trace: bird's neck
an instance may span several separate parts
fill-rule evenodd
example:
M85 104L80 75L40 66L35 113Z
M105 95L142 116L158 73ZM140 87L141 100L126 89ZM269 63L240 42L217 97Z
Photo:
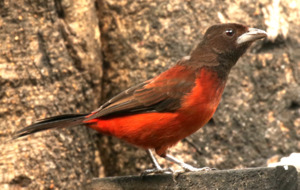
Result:
M218 75L219 78L225 80L227 80L229 74L232 67L236 64L237 60L232 60L224 59L221 57L219 57L218 60L219 64L216 66L206 66L208 70L210 70L215 71Z
M238 59L241 56L230 54L231 53L225 54L223 54L214 49L203 46L198 46L191 54L190 60L189 61L189 65L192 65L198 69L204 67L208 70L210 70L215 71L220 79L226 80L231 69L236 63Z

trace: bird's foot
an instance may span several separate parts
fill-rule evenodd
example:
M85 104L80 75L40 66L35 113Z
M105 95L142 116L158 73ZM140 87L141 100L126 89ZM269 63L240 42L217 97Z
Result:
M160 169L155 168L153 169L148 169L142 172L141 175L141 176L145 176L151 174L173 174L174 172L174 170L170 168L164 169L160 168Z
M177 174L178 176L178 173L182 173L190 171L195 172L201 171L205 171L208 172L206 171L217 170L214 168L205 167L201 168L196 168L179 160L168 154L166 154L165 159L166 159L177 164L183 168L184 170L185 171L181 171L177 172Z
M174 170L172 173L173 177L176 178L181 174L183 174L187 172L197 172L202 171L206 172L214 170L218 170L215 168L204 167L202 168L197 168L190 166L192 167L183 167L183 170Z
M206 171L218 170L215 168L204 167L202 168L197 168L189 165L185 165L183 166L184 170L185 171L189 171L194 172L203 171L208 172Z

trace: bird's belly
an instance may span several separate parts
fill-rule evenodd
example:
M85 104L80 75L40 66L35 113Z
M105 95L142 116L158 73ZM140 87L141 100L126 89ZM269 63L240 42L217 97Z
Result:
M111 135L135 145L140 147L147 148L155 148L167 144L170 139L174 139L176 136L176 131L174 134L174 129L178 128L179 125L181 125L181 121L177 119L179 114L175 113L159 113L156 112L152 113L144 113L119 117L112 119L104 119L102 118L98 119L94 122L89 124L89 127L94 129L104 134Z

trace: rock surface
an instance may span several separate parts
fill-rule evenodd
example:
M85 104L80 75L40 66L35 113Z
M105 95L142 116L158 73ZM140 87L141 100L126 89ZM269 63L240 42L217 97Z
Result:
M94 179L91 183L85 186L85 189L92 190L112 189L116 190L137 189L151 190L153 189L157 190L178 189L200 189L204 190L215 189L221 190L234 189L244 190L245 189L251 190L252 189L268 190L272 189L281 190L298 190L297 178L298 176L296 169L291 166L284 166L286 167L266 168L258 168L238 170L231 170L204 172L193 172L181 174L177 176L168 175L138 176L114 177L98 179Z

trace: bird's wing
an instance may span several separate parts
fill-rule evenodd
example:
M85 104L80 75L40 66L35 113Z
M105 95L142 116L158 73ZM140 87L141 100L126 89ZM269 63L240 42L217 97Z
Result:
M182 99L186 94L190 93L195 84L196 73L193 69L189 69L185 66L177 65L156 77L152 79L132 87L114 97L104 104L98 109L93 112L86 120L89 120L105 116L117 116L121 114L126 114L150 112L172 112L180 108Z

